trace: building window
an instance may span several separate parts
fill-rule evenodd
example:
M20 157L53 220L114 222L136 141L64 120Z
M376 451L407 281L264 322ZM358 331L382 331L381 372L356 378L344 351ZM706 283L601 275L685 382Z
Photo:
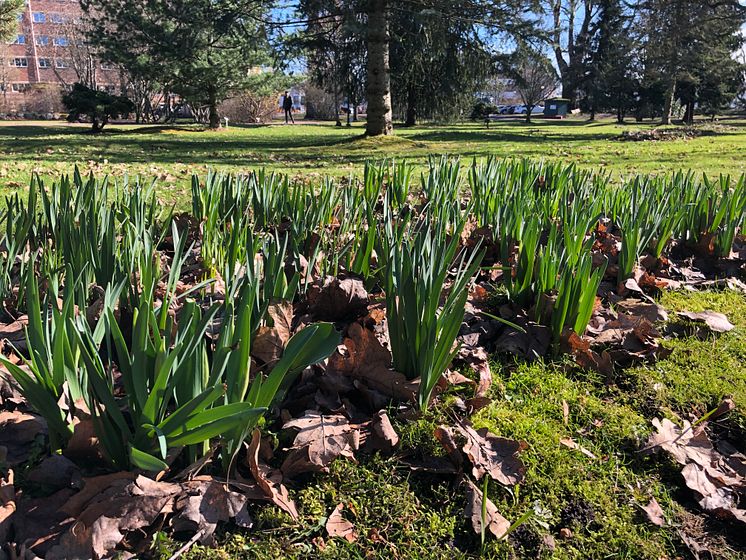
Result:
M45 36L41 35L43 36L37 36L35 41L37 46L45 47L49 45L49 36Z
M65 37L54 37L53 42L54 46L59 47L64 47L68 46L69 42L67 38Z
M28 67L28 62L27 58L23 57L17 57L10 60L10 65L13 66L17 67L22 68Z
M17 44L21 45L26 44L26 39L25 35L21 34L18 34L14 43Z
M102 70L112 70L114 69L112 65L108 63L104 62L102 62L100 66Z
M68 62L66 60L57 58L55 61L56 68L61 69L68 68L69 66Z
M23 12L21 12L17 14L16 18L18 22L22 22L23 20Z
M47 58L39 58L38 61L38 66L41 68L51 68L51 59Z
M64 23L64 18L62 14L56 13L52 13L54 14L50 14L49 18L51 22L52 23L56 24L60 24Z
M46 14L43 12L34 12L32 16L34 24L35 23L46 23Z
M29 84L25 83L13 83L11 87L12 91L15 92L19 93L27 91L29 88Z

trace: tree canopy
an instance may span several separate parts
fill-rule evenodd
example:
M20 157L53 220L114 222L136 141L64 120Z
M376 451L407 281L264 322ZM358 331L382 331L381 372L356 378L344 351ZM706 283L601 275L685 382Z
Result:
M130 0L81 0L81 4L93 23L94 28L90 40L102 48L103 55L108 61L121 65L136 76L157 78L172 92L182 96L194 106L207 108L209 125L215 129L219 124L218 104L233 91L240 89L261 66L269 63L268 40L265 18L272 6L270 0L183 0L176 2L169 0L154 0L134 2Z
M12 37L16 28L16 19L18 14L24 5L24 0L0 0L0 40L5 41Z

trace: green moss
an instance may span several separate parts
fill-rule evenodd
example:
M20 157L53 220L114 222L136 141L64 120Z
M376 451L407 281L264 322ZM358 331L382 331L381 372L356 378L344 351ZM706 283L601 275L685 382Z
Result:
M723 335L706 335L704 339L693 337L673 338L665 343L673 352L669 358L651 366L631 369L625 372L637 387L637 396L652 399L659 407L668 408L682 415L693 414L698 417L715 408L724 397L732 397L737 406L737 410L732 419L742 427L746 427L746 339L746 297L736 292L724 291L720 292L676 292L663 294L661 304L672 314L677 311L687 311L698 312L708 310L724 313L737 328Z
M621 557L658 558L665 554L669 536L641 522L639 504L646 504L653 494L664 504L668 504L663 489L654 477L637 472L634 450L649 430L647 421L631 407L615 403L613 396L591 380L574 379L565 370L553 365L520 365L506 381L505 398L480 412L474 420L475 426L488 428L496 434L526 441L528 446L522 455L527 467L525 483L511 493L499 490L493 498L498 508L508 519L517 519L526 511L536 509L543 512L543 523L529 522L528 526L537 534L556 533L563 527L570 529L574 536L567 540L557 540L556 558L597 558L613 551ZM592 454L594 458L560 443L560 438L570 438ZM569 413L565 424L562 401L567 403ZM496 552L509 545L491 544Z
M371 558L456 559L466 557L450 546L458 527L462 525L459 509L464 505L453 498L449 485L445 482L421 488L395 460L375 456L358 465L348 461L339 460L332 465L330 473L320 476L297 492L294 497L301 513L301 520L296 524L283 516L277 517L276 509L270 506L260 508L254 515L257 528L247 533L228 533L220 536L218 550L195 546L184 556L185 560L235 558L258 559L346 559ZM328 537L325 530L326 518L340 502L344 505L343 516L354 524L358 537L354 544L343 539Z

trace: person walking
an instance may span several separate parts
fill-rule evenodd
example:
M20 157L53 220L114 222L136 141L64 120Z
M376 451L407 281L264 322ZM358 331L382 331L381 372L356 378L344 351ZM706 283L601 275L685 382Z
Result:
M294 121L292 113L293 104L292 97L290 96L288 91L285 91L283 99L282 107L284 111L285 124L288 124L288 120L294 124Z

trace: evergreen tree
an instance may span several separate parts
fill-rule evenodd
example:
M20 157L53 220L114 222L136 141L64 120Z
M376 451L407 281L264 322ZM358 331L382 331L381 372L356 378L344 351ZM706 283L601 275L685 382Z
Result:
M149 77L156 75L171 92L181 95L195 107L205 107L210 128L219 127L218 104L232 92L241 89L248 81L252 70L269 62L267 33L263 21L271 6L270 0L179 0L81 0L81 4L94 26L90 40L100 47L106 60L122 66L132 74Z
M584 86L587 95L586 106L593 120L597 111L611 110L616 113L618 122L622 123L626 114L635 104L635 95L639 86L636 55L638 48L633 27L634 13L626 7L624 0L600 0L598 6L598 14L593 26L592 34L594 39L587 64L586 80Z
M366 5L367 25L367 82L366 93L368 106L366 128L366 134L372 136L393 134L393 120L391 96L390 58L389 0L368 0Z
M338 113L342 98L345 98L353 114L348 114L348 118L356 115L356 107L365 97L367 53L366 36L366 24L364 0L300 0L297 9L299 17L306 18L307 23L304 29L287 38L285 43L292 51L305 55L310 81L333 96L337 113L337 125L341 124Z
M728 96L735 97L735 88L728 85L737 81L739 68L732 55L743 41L740 31L746 20L746 8L737 0L703 0L696 2L689 0L643 0L641 4L642 22L645 32L645 56L647 68L647 83L659 82L664 91L662 120L665 125L671 122L674 103L677 97L686 108L685 120L691 122L696 104L716 102L721 104Z
M393 9L391 19L392 36L396 38L391 47L391 70L394 83L393 100L396 112L404 117L405 125L412 126L421 118L447 120L458 116L473 105L473 94L489 75L492 67L492 57L488 41L492 35L485 34L474 21L481 15L475 6L462 5L456 14L453 9L453 3L442 0L423 0L419 3L403 4Z
M17 26L17 17L24 5L24 0L0 0L0 41L5 41L11 38L15 33Z
M375 0L299 0L299 13L309 21L300 41L307 49L310 75L328 91L335 92L351 76L350 83L365 83L368 103L368 134L381 134L390 132L393 107L410 126L420 118L448 119L459 114L473 103L473 95L492 70L495 47L504 38L529 37L536 32L536 19L529 14L539 8L538 0L410 0L399 2ZM366 76L352 76L354 69L366 67Z

